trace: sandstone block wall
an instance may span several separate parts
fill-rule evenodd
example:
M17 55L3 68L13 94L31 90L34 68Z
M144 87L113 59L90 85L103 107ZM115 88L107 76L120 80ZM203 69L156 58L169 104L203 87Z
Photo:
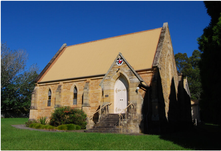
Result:
M159 72L161 80L162 86L163 96L165 104L165 114L167 118L168 116L169 107L170 99L169 99L171 92L171 85L175 84L174 85L174 87L177 94L178 90L178 75L177 71L176 66L173 49L172 47L172 43L168 26L163 30L165 30L162 48L160 55L159 62L158 68L159 66Z
M32 97L31 106L29 119L38 119L41 117L47 117L49 118L56 107L63 106L69 106L73 108L76 108L85 110L86 114L89 116L96 111L100 104L102 92L101 88L99 86L100 81L101 82L102 78L98 77L98 78L85 79L70 81L59 82L53 83L37 84L32 94ZM83 98L84 92L84 88L87 81L88 83L91 88L89 92L88 99L86 97L84 98L88 100L87 104L88 104L87 108L83 106L84 101ZM77 105L73 105L74 86L75 87L76 87L78 92L77 97ZM48 94L49 88L51 91L51 106L47 106L48 100Z
M136 107L135 111L136 111L135 115L133 117L133 121L132 119L127 121L127 123L124 127L124 132L140 132L140 126L143 114L142 111L143 103L146 92L143 90L136 91L136 90L140 83L139 79L136 76L132 71L130 67L125 63L124 63L120 66L119 66L115 64L109 69L108 73L104 78L104 79L101 84L101 86L103 89L103 102L113 103L110 107L110 113L114 113L114 85L117 79L121 76L125 77L127 80L129 86L127 92L128 90L128 100L127 104L133 103ZM153 73L151 69L148 70L138 71L139 76L143 79L146 84L146 85L150 85Z

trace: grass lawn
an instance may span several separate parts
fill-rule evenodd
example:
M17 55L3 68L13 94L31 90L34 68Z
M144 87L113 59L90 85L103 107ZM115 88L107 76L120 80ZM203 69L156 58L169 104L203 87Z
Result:
M6 118L1 120L1 149L4 150L67 150L142 150L163 150L202 149L221 149L219 144L220 140L213 142L217 139L211 139L209 135L206 135L206 137L198 136L196 132L194 135L190 135L190 137L188 133L179 133L168 135L133 135L115 134L93 133L88 133L66 132L46 132L25 130L21 129L16 129L10 125L24 124L29 119L25 118Z

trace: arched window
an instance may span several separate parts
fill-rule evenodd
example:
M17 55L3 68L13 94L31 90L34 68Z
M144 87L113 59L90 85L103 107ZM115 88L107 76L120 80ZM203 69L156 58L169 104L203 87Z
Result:
M77 105L77 89L78 88L74 87L73 100L73 105Z
M48 95L48 102L47 106L51 106L51 90L49 88Z

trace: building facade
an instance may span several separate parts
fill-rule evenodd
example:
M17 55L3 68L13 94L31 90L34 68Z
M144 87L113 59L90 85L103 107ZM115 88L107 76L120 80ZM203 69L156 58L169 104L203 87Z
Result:
M87 115L87 129L91 128L102 119L102 115L110 114L127 115L125 124L121 123L122 131L126 133L131 132L157 133L183 126L187 123L191 123L191 114L189 88L184 83L183 77L178 75L174 55L168 24L164 22L163 27L110 38L69 46L65 44L62 46L36 79L36 85L32 94L32 98L29 119L37 119L41 117L49 117L56 107L65 106L70 106L74 108L82 109Z

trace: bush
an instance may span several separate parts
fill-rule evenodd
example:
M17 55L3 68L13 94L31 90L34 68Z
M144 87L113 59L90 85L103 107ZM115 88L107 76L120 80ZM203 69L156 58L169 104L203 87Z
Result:
M76 125L74 124L67 124L66 127L67 125L67 130L76 130Z
M77 125L76 126L76 130L80 130L81 128L81 126Z
M41 128L41 124L39 123L33 123L29 125L30 128L34 128L39 129Z
M56 127L49 125L45 125L45 129L50 130L55 130L56 128Z
M29 124L36 123L37 123L37 121L33 119L31 121L29 118L28 122L25 123L26 127L29 127L31 125Z
M68 106L64 106L66 107L60 107L55 109L51 116L50 121L50 125L57 126L65 124L73 124L78 125L82 128L80 129L85 129L87 124L86 119L86 114L81 110L77 109L73 109Z
M72 114L70 115L70 119L72 119L73 123L80 126L82 128L80 129L85 129L87 124L86 119L86 114L81 110L74 110L74 114Z
M42 124L38 123L35 123L34 128L39 129L43 128L42 127Z
M42 125L41 123L41 129L47 129L47 125Z
M56 128L59 130L67 130L67 125L61 125Z
M42 125L46 125L47 123L47 117L40 117L39 121Z
M32 123L28 126L31 128L35 128L34 127L36 123Z
M29 125L30 128L43 129L51 130L55 130L56 128L56 127L49 125L43 125L39 123L33 123Z

